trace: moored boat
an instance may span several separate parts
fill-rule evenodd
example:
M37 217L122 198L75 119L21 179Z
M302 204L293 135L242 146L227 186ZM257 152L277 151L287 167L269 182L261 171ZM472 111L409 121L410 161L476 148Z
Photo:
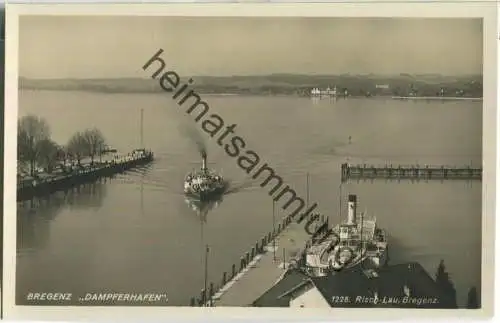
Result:
M385 231L377 226L377 221L375 217L367 218L367 212L357 213L357 196L351 193L348 198L348 215L346 221L334 227L329 237L320 243L309 248L306 254L306 260L305 269L308 274L314 276L324 276L342 270L352 268L356 266L362 266L368 269L374 269L387 264L388 258L388 250L387 239Z

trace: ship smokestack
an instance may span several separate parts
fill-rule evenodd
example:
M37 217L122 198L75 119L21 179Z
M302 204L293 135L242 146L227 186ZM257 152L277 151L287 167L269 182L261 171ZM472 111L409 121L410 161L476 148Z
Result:
M205 171L207 170L207 156L206 152L202 152L202 170Z
M350 225L355 225L356 223L356 218L357 196L353 194L349 194L348 197L348 215L347 224Z

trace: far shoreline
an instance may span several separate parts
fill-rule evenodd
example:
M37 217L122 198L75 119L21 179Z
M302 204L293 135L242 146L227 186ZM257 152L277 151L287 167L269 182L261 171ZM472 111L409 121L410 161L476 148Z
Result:
M452 100L450 101L457 100L479 100L483 101L483 97L451 97L442 96L444 97L436 96L392 96L392 99L397 100L432 100L436 101L443 100Z
M339 96L334 99L334 97L305 96L294 93L287 94L283 93L225 93L223 92L219 93L195 91L201 96L212 97L290 97L301 98L319 101L338 101L350 99L387 99L405 101L413 100L442 101L482 101L484 97L458 97L420 96L404 96L382 95L375 95L369 96L359 95ZM116 94L161 94L165 95L165 92L157 91L119 91L104 91L93 89L63 89L49 88L45 89L25 87L19 87L18 92L26 91L39 92L37 91L50 92L81 92L107 95Z

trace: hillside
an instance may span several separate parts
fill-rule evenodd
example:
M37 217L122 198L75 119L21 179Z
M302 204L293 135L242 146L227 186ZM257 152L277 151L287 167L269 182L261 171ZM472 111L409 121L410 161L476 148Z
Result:
M430 74L418 75L403 74L391 76L383 76L371 74L361 75L309 75L287 74L272 74L257 76L195 76L191 77L194 81L191 87L199 93L268 94L307 95L312 87L324 88L336 86L340 89L347 89L352 96L364 95L368 92L374 95L405 95L412 87L418 89L419 94L426 95L434 95L443 87L450 93L454 93L458 90L464 91L467 96L482 97L482 75L454 77ZM54 79L48 80L20 78L19 83L19 89L50 90L61 90L92 91L108 93L140 93L161 92L162 90L157 81L152 79L129 78L117 79ZM390 90L383 90L375 88L377 84L389 84Z

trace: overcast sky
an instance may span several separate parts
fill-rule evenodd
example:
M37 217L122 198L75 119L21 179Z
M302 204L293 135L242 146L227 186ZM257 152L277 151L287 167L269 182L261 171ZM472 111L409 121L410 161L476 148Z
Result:
M365 73L395 74L402 73L438 73L450 75L482 73L482 22L478 19L400 19L380 18L376 19L358 18L239 18L171 17L104 17L22 16L20 20L20 76L35 78L90 78L147 77L141 67L160 47L165 50L164 56L168 67L182 75L238 75L284 73L318 74Z

